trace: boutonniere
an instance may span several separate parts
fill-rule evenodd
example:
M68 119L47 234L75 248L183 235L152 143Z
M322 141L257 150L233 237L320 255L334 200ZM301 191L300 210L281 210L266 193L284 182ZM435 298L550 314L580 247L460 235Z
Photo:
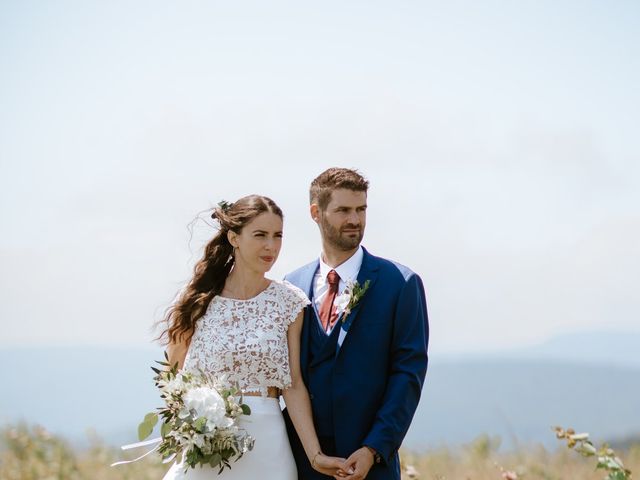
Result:
M342 315L342 322L344 323L347 317L351 312L353 308L357 306L369 287L370 281L368 280L361 286L357 280L348 282L342 294L336 297L333 304L337 307L338 315Z

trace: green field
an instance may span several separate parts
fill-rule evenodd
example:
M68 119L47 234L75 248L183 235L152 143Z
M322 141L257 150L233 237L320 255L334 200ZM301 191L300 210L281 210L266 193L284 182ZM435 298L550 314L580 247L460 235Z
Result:
M585 458L559 443L556 451L550 452L541 447L524 448L510 453L497 452L498 441L481 435L476 441L455 449L446 448L424 452L403 451L401 455L405 479L414 478L433 480L503 480L508 477L506 472L514 472L519 479L568 480L600 480L606 477L606 472L595 469L596 462L594 458ZM5 427L2 431L0 457L0 480L126 480L154 480L161 479L168 467L160 463L157 457L142 460L132 464L110 467L111 463L126 458L121 451L104 445L97 437L88 438L86 449L75 450L62 438L52 435L42 428L21 425ZM632 445L618 452L626 467L634 472L640 472L640 444Z

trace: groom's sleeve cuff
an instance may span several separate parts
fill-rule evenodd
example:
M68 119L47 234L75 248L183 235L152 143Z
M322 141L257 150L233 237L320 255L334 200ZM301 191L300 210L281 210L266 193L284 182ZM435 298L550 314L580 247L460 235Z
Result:
M361 445L375 451L374 458L374 464L379 464L387 466L392 459L396 451L390 445L387 449L378 442L365 439Z
M368 445L364 445L364 447L368 449L372 454L374 459L374 463L378 464L379 463L381 462L381 457L379 453L372 447Z

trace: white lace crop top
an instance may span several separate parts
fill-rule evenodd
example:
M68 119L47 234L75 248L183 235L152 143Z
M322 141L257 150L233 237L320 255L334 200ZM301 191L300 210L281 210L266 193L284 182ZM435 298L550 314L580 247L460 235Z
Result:
M204 315L197 320L194 333L184 363L184 371L201 372L214 376L225 375L228 381L247 392L258 392L263 396L267 395L268 387L287 388L291 385L287 332L289 325L295 320L298 313L310 302L303 291L286 281L281 282L273 280L266 289L256 296L247 300L240 300L217 296L212 299Z

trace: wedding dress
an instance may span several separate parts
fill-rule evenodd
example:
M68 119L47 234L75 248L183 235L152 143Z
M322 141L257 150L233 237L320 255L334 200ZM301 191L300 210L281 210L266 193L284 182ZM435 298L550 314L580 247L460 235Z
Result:
M272 281L264 291L247 301L218 296L214 297L203 317L197 320L195 330L184 363L184 371L201 372L217 376L224 374L232 384L236 384L246 392L258 392L261 396L244 396L244 402L251 407L251 415L240 417L240 424L255 440L254 448L218 475L219 468L207 466L186 469L182 463L174 463L163 480L209 480L217 478L223 480L256 479L279 480L297 480L297 473L294 459L292 455L278 399L267 396L268 387L286 388L291 385L287 340L287 328L309 301L302 291L288 282Z

